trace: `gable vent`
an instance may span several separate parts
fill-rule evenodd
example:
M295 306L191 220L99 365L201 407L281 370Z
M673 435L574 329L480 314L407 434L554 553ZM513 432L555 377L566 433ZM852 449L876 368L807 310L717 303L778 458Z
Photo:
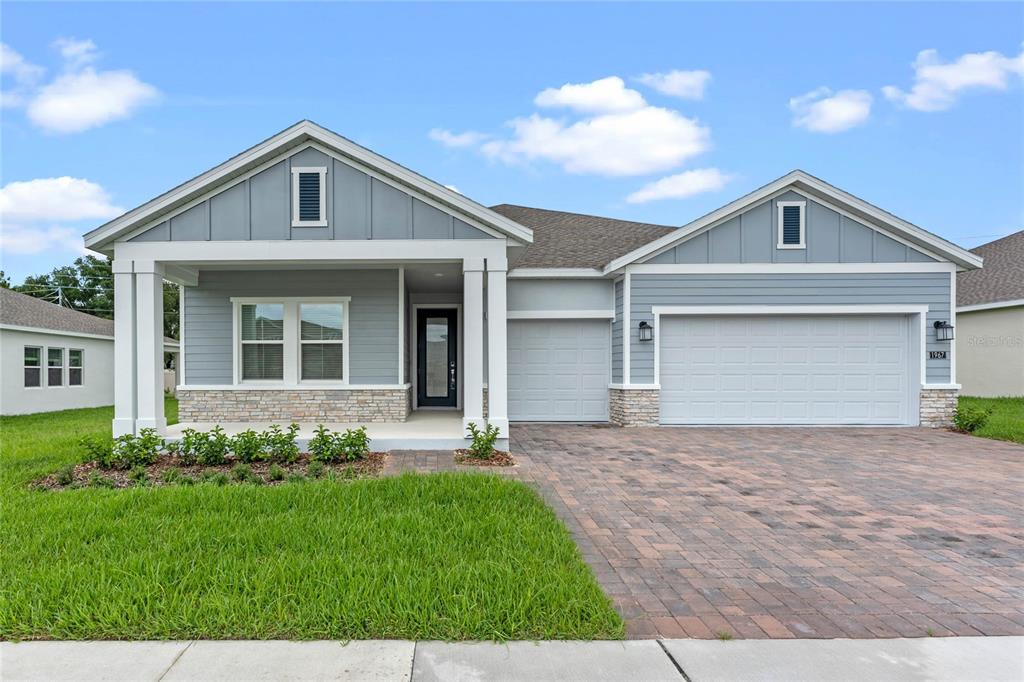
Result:
M299 173L299 193L298 197L299 207L299 220L304 222L309 221L317 221L321 220L320 211L320 173Z
M778 247L784 249L798 249L805 248L805 237L804 218L805 202L778 202Z

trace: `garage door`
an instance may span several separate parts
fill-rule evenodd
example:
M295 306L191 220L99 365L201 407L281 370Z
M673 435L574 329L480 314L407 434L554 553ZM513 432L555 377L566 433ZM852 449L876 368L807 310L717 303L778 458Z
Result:
M608 417L608 394L610 354L610 323L606 320L509 320L508 325L508 406L510 419L524 421L606 421Z
M670 424L910 424L909 320L905 315L856 316L712 316L662 317L660 327L661 422Z

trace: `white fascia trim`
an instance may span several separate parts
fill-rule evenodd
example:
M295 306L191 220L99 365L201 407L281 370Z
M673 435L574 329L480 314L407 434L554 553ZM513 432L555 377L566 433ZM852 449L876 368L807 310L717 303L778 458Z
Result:
M6 324L0 324L0 329L4 330L36 333L77 338L83 338L114 341L114 336L110 335L105 335L64 331L35 327Z
M292 218L291 227L328 227L326 199L327 192L326 187L327 167L291 167L292 178L291 189ZM313 221L303 221L300 217L299 195L300 189L300 174L312 174L317 173L319 177L319 211L320 219Z
M117 259L147 259L162 262L184 262L196 264L227 263L242 261L274 263L292 261L298 265L314 262L339 263L370 260L385 263L400 263L410 261L452 261L469 258L495 258L504 255L506 243L500 240L261 240L253 241L117 242L114 246Z
M660 390L660 384L656 383L644 384L633 384L611 383L608 385L609 389L624 390Z
M683 241L704 228L726 220L789 189L799 192L800 188L791 186L799 182L836 201L850 205L882 224L898 232L909 234L918 239L943 257L970 268L982 267L982 259L978 256L919 228L801 171L796 170L742 197L683 226L677 230L651 242L609 263L603 270L605 274L615 271L670 246ZM863 223L864 218L851 217ZM822 201L817 197L811 197L816 201Z
M335 382L327 382L315 383L305 382L297 384L281 382L277 383L268 383L228 385L179 385L179 389L184 390L203 391L201 390L215 391L303 391L326 390L404 390L410 388L411 384L407 383L401 384L343 384Z
M884 314L927 314L928 305L880 304L838 304L836 305L716 305L694 306L652 306L652 314L656 316L681 315L807 315Z
M351 296L340 296L318 297L314 296L302 297L283 297L264 296L260 297L230 297L229 301L233 303L246 304L287 303L291 302L310 303L346 303L351 301Z
M955 307L956 313L965 313L1011 307L1024 306L1024 299L1010 300Z
M508 271L508 279L602 279L606 276L600 269L592 268L519 268Z
M929 263L925 262L902 263L750 263L728 264L639 264L626 266L624 270L634 275L643 274L798 274L803 273L824 274L889 273L956 273L956 265L948 262Z
M924 383L920 386L922 390L961 390L962 385L957 383L933 384Z
M531 230L439 184L309 121L302 121L196 177L115 219L85 234L84 239L86 247L99 250L148 217L167 209L183 199L224 178L232 178L244 172L245 168L280 149L282 153L301 144L305 137L330 147L334 153L379 170L393 180L424 193L436 197L455 210L477 219L504 234L526 243L533 243L533 235Z
M513 311L507 311L506 319L513 320L569 319L614 319L615 314L614 310L547 310Z
M806 201L780 201L776 203L777 209L777 249L806 249ZM784 207L800 207L799 222L799 243L795 244L785 244L783 237L783 223Z

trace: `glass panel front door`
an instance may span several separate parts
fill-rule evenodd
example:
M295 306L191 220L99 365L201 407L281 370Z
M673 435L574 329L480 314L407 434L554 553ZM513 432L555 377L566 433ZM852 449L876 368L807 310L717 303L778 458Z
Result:
M457 312L453 309L419 309L417 313L417 401L419 406L436 406L455 407L457 403L458 373L457 362Z

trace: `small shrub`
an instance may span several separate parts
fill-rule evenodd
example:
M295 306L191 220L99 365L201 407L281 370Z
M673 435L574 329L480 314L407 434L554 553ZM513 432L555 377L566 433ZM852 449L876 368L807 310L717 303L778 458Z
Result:
M494 446L500 434L500 429L493 425L488 424L485 429L481 431L472 421L467 425L472 441L468 449L470 456L479 459L490 459L496 450Z
M308 444L308 450L312 459L318 461L333 461L335 441L335 434L326 428L323 424L319 424Z
M956 429L961 432L966 433L972 433L986 424L991 411L968 405L959 405L954 413L953 422Z
M262 435L251 429L236 434L231 441L231 449L235 456L240 462L249 463L262 459L264 455L265 438Z
M115 481L111 478L103 475L96 471L92 471L89 477L89 486L97 488L115 488Z
M366 432L366 428L348 429L342 434L330 431L321 424L316 430L314 436L309 443L309 450L312 460L328 463L334 463L342 461L353 461L364 458L369 451L370 439Z
M285 477L285 471L279 465L275 463L270 466L268 470L267 475L268 479L272 481L282 481Z
M356 429L348 429L340 436L339 441L340 449L345 460L352 461L364 458L369 452L370 439L367 434L366 427L362 426Z
M180 456L181 443L178 441L167 441L164 446L164 450L167 455L174 457Z
M231 468L231 477L238 482L244 482L254 477L251 467L248 464L240 463Z
M320 478L324 473L325 469L324 464L316 460L312 460L307 467L307 475L311 478Z
M197 455L198 463L207 466L216 466L226 463L226 458L231 446L231 440L219 425L214 427L211 431L204 434L201 447Z
M149 481L147 471L145 467L140 465L133 467L129 474L129 478L137 485L146 485Z
M182 463L187 466L197 464L198 454L206 435L191 428L185 428L182 433L182 437L178 445L178 455Z
M114 454L114 442L112 438L106 437L89 436L81 439L80 443L87 453L83 461L90 462L94 462L99 466L106 469L113 468L115 463Z
M292 423L286 432L277 425L272 425L269 430L264 436L269 460L280 463L294 463L299 457L299 448L296 442L299 427L297 423Z
M152 464L157 460L163 441L155 429L151 428L141 429L139 436L128 434L120 436L114 440L113 449L113 455L115 466L125 469L129 469L138 466L147 466Z
M55 479L58 485L67 486L71 484L74 480L74 465L68 465L58 470L55 475Z

